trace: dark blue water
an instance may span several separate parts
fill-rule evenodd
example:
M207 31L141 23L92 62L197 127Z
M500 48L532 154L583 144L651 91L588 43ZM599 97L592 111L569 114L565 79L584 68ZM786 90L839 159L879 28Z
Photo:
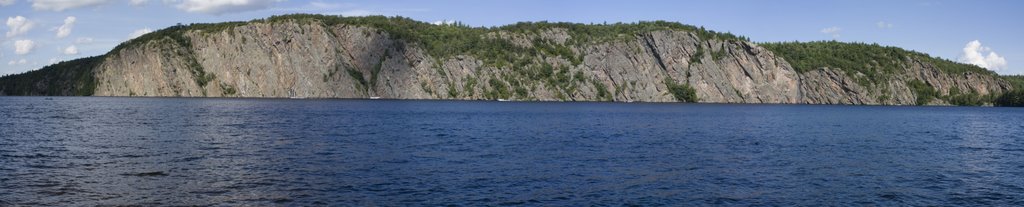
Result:
M315 100L130 98L74 98L0 97L0 205L90 206L95 205L255 205L259 206L366 205L402 206L413 205L625 205L1024 205L1024 109L1010 108L661 104Z

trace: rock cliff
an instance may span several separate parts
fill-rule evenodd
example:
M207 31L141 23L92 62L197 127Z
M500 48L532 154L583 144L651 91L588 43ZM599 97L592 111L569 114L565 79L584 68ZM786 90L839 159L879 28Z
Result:
M84 78L93 80L92 88L79 87L91 93L47 93L45 87L12 87L10 78L0 80L0 94L15 95L177 96L186 97L285 97L431 99L578 101L670 102L681 100L669 88L675 84L692 88L699 102L732 103L882 104L905 105L918 103L918 94L911 82L917 80L936 91L936 97L969 92L983 96L1003 93L1013 88L1007 82L994 75L978 73L949 73L928 62L907 56L900 69L881 81L866 83L853 74L829 67L799 73L783 58L759 45L731 35L664 23L627 25L632 31L607 33L623 26L564 24L524 24L500 28L471 28L458 25L431 25L406 19L377 17L355 18L292 16L239 23L176 27L144 36L121 45L90 66ZM948 104L940 98L928 98L927 104ZM406 30L391 28L390 24L412 26ZM441 42L424 40L424 37L437 38Z

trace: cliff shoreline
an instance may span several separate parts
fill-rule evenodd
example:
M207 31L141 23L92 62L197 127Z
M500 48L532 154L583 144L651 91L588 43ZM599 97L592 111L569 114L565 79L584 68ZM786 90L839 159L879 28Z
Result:
M948 105L959 97L973 98L972 104L983 104L992 97L1013 90L1013 85L992 74L974 71L951 73L939 62L914 55L889 60L875 59L858 69L819 67L797 70L783 57L743 37L675 23L661 22L644 22L632 24L592 25L561 23L523 23L496 28L476 28L459 25L433 25L399 17L341 17L314 15L288 15L253 21L171 27L124 43L105 55L62 63L25 74L0 78L0 95L68 95L190 97L270 97L426 99L547 101L754 103L874 105ZM893 65L877 75L881 65Z

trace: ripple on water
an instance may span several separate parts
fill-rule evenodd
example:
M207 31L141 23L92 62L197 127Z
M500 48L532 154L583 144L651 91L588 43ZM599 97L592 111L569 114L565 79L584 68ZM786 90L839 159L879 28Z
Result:
M161 171L154 171L150 172L130 173L126 173L120 174L124 176L143 177L159 177L168 176L169 174L165 172Z
M107 98L64 98L45 101L35 98L0 97L0 122L0 190L0 206L38 205L55 206L129 205L245 205L268 206L374 205L396 206L417 205L515 206L556 205L675 205L806 206L826 205L1019 206L1024 202L1024 136L1020 132L1024 112L999 108L962 108L677 104L521 103L406 101Z

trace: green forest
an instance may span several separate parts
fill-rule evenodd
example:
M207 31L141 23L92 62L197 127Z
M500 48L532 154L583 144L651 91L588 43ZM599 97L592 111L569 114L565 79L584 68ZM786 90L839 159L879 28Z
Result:
M930 55L914 51L908 51L901 48L875 44L857 43L847 43L835 41L814 41L812 42L795 42L761 43L759 45L768 49L787 60L798 72L805 72L824 67L840 69L852 74L858 72L865 74L873 80L877 80L887 74L891 74L901 69L909 58L922 61L933 65L947 73L958 73L971 72L980 74L997 75L993 72L974 65L959 63L949 60L930 56Z
M93 69L102 61L102 56L93 56L69 61L65 61L44 67L40 69L16 75L6 75L0 78L0 95L17 95L22 96L45 95L70 96L91 96L95 90L96 84L93 74Z
M816 41L812 42L792 42L762 43L758 45L768 49L787 60L797 72L802 73L823 68L840 69L851 77L855 77L860 85L870 87L885 81L894 74L900 73L904 68L909 67L908 62L912 60L932 65L946 73L955 74L971 73L999 77L995 72L973 65L960 63L918 52L905 50L901 48L875 44L857 43L847 43L835 41ZM940 99L954 105L969 106L976 106L988 103L994 103L998 105L1009 106L1014 104L1000 104L996 101L1005 99L998 96L982 96L973 91L963 91L953 90L944 95L926 83L919 80L915 80L907 83L917 96L917 105L923 105L934 98ZM1013 83L1015 89L1020 89L1024 80L1013 76L1004 76L1000 78Z
M1024 75L1013 75L1011 76L1002 76L1003 79L1008 81L1014 88L1015 90L1009 92L1002 95L995 99L994 104L998 106L1024 107Z

